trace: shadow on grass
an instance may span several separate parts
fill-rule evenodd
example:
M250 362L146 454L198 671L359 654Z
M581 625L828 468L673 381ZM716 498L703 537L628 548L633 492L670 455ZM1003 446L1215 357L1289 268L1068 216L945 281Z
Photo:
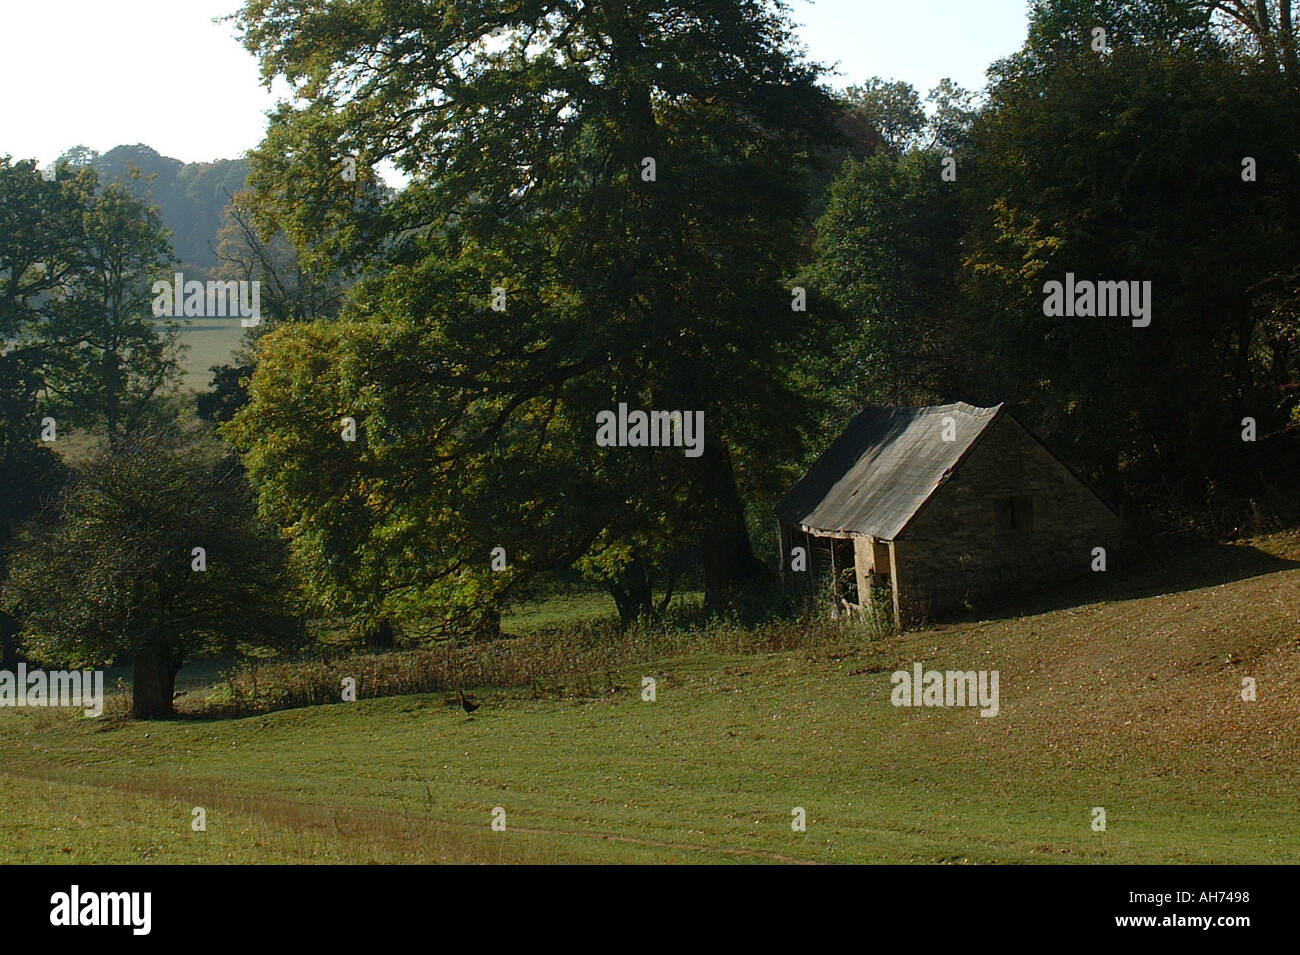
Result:
M1094 573L1029 591L984 599L967 613L936 616L932 623L952 623L1007 619L1040 614L1105 601L1124 601L1192 591L1299 568L1300 562L1276 556L1249 545L1237 544L1202 543L1193 545L1169 546L1150 552L1140 561L1121 561L1104 573Z

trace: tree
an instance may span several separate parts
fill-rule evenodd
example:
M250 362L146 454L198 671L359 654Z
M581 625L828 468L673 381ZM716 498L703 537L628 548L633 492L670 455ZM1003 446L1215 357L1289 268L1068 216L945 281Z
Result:
M447 561L403 575L414 591L450 566L483 567L491 541L509 534L524 574L584 555L606 528L624 527L629 509L669 516L669 532L695 547L710 606L724 607L738 589L764 573L749 544L742 497L770 483L772 471L755 465L796 445L806 403L784 368L813 325L792 312L789 278L803 251L807 172L813 152L835 140L832 102L815 84L816 69L793 58L784 7L755 0L697 3L645 0L614 4L520 2L303 4L250 0L238 20L268 79L280 73L302 91L301 101L280 108L255 159L252 180L264 207L304 251L342 267L362 263L383 274L358 290L347 335L364 334L369 363L355 367L350 352L322 355L326 373L348 385L337 403L321 403L306 380L284 381L265 362L284 367L313 332L288 328L267 337L250 404L230 432L246 451L257 482L310 469L308 428L335 439L338 414L367 420L367 468L384 459L384 478L348 485L369 512L369 543L401 558L385 541L420 536ZM620 404L705 412L709 436L698 459L673 451L600 453L593 447L595 415ZM379 160L390 160L413 180L393 202L371 201L363 190ZM298 533L332 506L321 497L284 495L284 519ZM291 395L292 414L274 414L268 395ZM494 286L509 295L505 315L488 307ZM572 526L540 521L543 515L573 516ZM347 158L356 161L355 181L340 175ZM384 491L426 495L415 503ZM416 351L393 355L396 340ZM360 459L346 481L361 481Z
M15 163L7 156L0 158L0 402L0 455L8 457L20 448L30 447L37 438L37 399L45 388L46 368L59 352L58 346L41 338L42 329L51 321L59 294L83 262L77 238L80 232L83 193L65 178L59 181L45 181L32 161Z
M929 145L951 155L965 152L971 128L980 111L981 103L978 95L961 87L949 78L943 78L938 85L931 90L926 99L933 105L933 115L928 121L930 136Z
M808 271L809 282L838 306L845 323L833 355L817 377L835 384L833 400L839 429L848 413L869 402L903 404L924 403L951 393L955 379L955 344L952 340L957 314L962 222L958 186L941 178L941 156L937 150L915 149L899 157L881 152L860 162L849 159L833 183L827 210L818 222L814 262Z
M1296 35L1300 28L1296 18L1300 11L1291 0L1199 0L1197 7L1208 12L1221 31L1231 40L1257 58L1266 70L1283 73L1294 86L1300 86L1300 63L1297 59Z
M1033 0L1030 10L1028 36L1021 50L990 67L991 85L996 86L1012 74L1025 78L1053 74L1059 63L1077 60L1082 50L1097 55L1092 47L1104 39L1106 48L1123 47L1146 50L1153 54L1171 52L1181 48L1204 49L1212 40L1211 18L1202 0ZM1093 33L1099 28L1105 32L1102 36Z
M19 609L23 651L44 664L99 668L128 657L133 663L133 715L147 720L171 716L175 677L183 662L207 653L234 653L243 641L268 646L296 640L299 630L284 607L284 561L276 536L259 522L240 464L219 444L169 430L127 434L86 464L54 505L48 519L27 526L14 553L4 591L6 603Z
M245 331L243 347L236 353L234 363L212 366L212 389L197 396L196 409L202 419L220 423L230 420L248 401L247 381L257 365L257 341L269 331L286 322L309 321L337 316L345 290L344 281L336 274L318 276L305 268L286 234L276 229L266 239L255 221L256 212L251 192L243 191L230 198L224 223L219 233L216 253L220 261L219 276L226 279L260 283L261 323Z
M1025 50L994 66L988 107L973 127L965 192L964 340L970 343L965 393L977 400L1010 400L1064 455L1131 502L1202 493L1208 477L1224 473L1241 447L1235 423L1250 409L1277 427L1276 397L1261 389L1266 328L1257 302L1261 282L1292 267L1299 257L1300 175L1293 158L1300 114L1279 77L1247 69L1207 30L1205 17L1184 4L1062 2L1040 4ZM1043 314L1045 280L1065 278L1067 272L1086 280L1150 281L1153 297L1150 327L1134 329L1125 318L1047 318ZM1091 48L1088 27L1108 16L1114 25L1105 54ZM1254 157L1269 174L1249 183L1243 178L1243 157ZM1288 354L1277 336L1273 357Z
M42 504L57 493L65 475L57 456L38 439L42 429L37 405L44 385L45 367L56 350L36 335L48 315L55 292L62 286L77 262L76 244L69 239L76 235L80 214L76 195L65 182L43 180L33 161L13 163L9 157L0 157L0 489L0 580L4 580L12 538L18 526L38 511ZM0 667L9 668L15 659L13 608L0 604Z
M866 83L849 87L845 92L845 99L849 108L878 131L893 154L898 155L919 143L928 121L920 97L910 84L904 81L890 81L873 76Z
M58 347L47 367L45 388L50 407L76 423L102 426L111 442L141 423L154 412L165 387L179 380L179 329L171 319L159 327L151 314L152 284L172 261L166 235L151 207L132 196L126 181L114 181L101 188L93 168L82 169L70 187L80 192L81 218L76 235L76 261L57 290L51 313L37 334Z

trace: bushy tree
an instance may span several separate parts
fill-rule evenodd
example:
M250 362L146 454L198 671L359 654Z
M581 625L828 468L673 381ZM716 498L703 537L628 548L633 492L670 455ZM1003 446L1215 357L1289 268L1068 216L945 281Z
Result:
M878 131L890 151L896 156L919 144L928 122L920 96L910 83L873 77L863 84L851 86L845 91L844 97L847 107Z
M158 413L161 397L179 381L179 357L182 347L174 320L156 324L152 311L152 286L172 261L166 234L152 206L132 196L127 179L101 184L93 169L85 167L68 187L76 190L80 203L80 220L69 240L75 247L76 262L54 294L49 316L36 333L53 346L46 368L45 389L49 408L72 422L103 429L111 442Z
M837 425L842 427L847 415L868 402L900 404L927 403L950 393L955 379L957 299L962 225L958 184L941 179L941 152L931 149L914 149L898 157L883 152L861 161L848 160L832 185L827 210L817 223L816 256L808 280L838 307L843 322L831 356L819 377L834 384L832 392Z
M972 362L968 393L979 399L1009 399L1070 458L1132 500L1198 488L1241 448L1238 422L1246 413L1258 417L1265 431L1281 423L1274 396L1265 392L1268 328L1256 304L1259 284L1300 259L1300 171L1294 159L1300 116L1280 78L1243 68L1183 5L1122 4L1112 21L1131 26L1112 32L1105 54L1092 49L1087 25L1096 21L1104 4L1046 3L1023 53L996 65L988 106L972 130L973 165L965 175L968 216L966 290ZM1044 282L1069 273L1088 280L1150 281L1153 299L1150 327L1134 329L1124 318L1051 318L1043 316ZM1243 176L1247 156L1263 170L1254 181Z
M33 162L14 162L8 157L0 157L0 490L0 580L4 579L12 537L18 527L59 490L65 472L48 444L42 444L39 404L45 385L46 367L59 350L39 337L39 328L48 320L55 295L79 261L76 241L80 214L78 195L65 183L44 180ZM0 665L9 666L14 662L16 626L9 606L0 601Z
M261 204L306 253L340 266L364 261L384 274L358 291L343 341L312 363L291 358L320 332L290 327L267 337L248 407L229 432L246 451L256 481L284 487L280 525L319 541L330 540L333 524L312 525L339 505L324 495L346 497L374 558L404 570L405 593L434 593L453 566L487 579L489 547L502 544L520 574L578 558L626 525L629 510L668 518L638 523L637 532L691 542L713 607L763 572L746 535L743 496L772 482L768 461L796 443L806 403L786 371L812 324L791 310L790 274L803 249L809 158L834 137L830 100L815 84L816 70L794 58L782 5L752 0L699 3L639 0L617 4L363 2L347 6L250 0L239 18L268 78L280 73L301 88L303 99L280 109L253 164ZM594 448L595 415L622 402L634 407L705 411L707 436L699 459L670 450ZM291 488L275 475L308 475L322 452L333 465L353 450L338 441L338 419L347 413L366 428L366 454L332 472L338 484ZM389 159L413 179L393 203L371 202L363 188L379 159ZM340 384L332 401L307 377L283 377L294 370ZM461 604L476 602L488 584L463 584ZM504 313L489 308L494 286L509 296ZM356 159L357 179L342 176L345 159ZM426 601L421 614L439 616L442 609ZM348 560L330 549L319 560Z
M219 444L170 429L125 435L81 468L45 518L25 528L12 557L3 597L21 623L21 644L26 654L49 665L99 668L128 658L133 664L133 714L141 719L171 716L175 677L183 662L208 653L234 653L242 643L273 645L295 642L300 632L285 603L283 555L277 536L260 522L239 461Z

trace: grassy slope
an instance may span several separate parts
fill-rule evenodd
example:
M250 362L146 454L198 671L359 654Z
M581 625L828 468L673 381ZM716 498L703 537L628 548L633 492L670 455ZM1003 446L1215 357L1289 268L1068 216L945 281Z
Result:
M0 780L0 860L43 861L623 861L1300 862L1300 569L1287 566L1232 582L907 634L878 644L754 656L677 659L622 672L624 692L589 701L544 700L483 688L484 707L471 721L440 696L406 697L281 712L247 720L111 725L80 720L63 711L0 710L0 745L8 756ZM983 719L972 709L898 709L889 705L890 672L916 661L941 669L999 669L1002 715ZM640 701L640 677L658 676L658 702ZM1258 679L1258 702L1239 701L1242 675ZM189 808L208 809L208 832L191 833ZM507 809L508 833L488 831L493 806ZM808 833L790 831L793 806L807 808ZM1106 807L1108 832L1090 830L1090 808Z

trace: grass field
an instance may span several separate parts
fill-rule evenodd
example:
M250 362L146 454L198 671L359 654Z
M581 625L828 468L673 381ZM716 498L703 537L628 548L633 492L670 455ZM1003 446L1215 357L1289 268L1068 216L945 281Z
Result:
M183 325L180 339L187 347L181 358L183 376L181 390L206 391L211 385L210 366L229 362L234 352L240 347L245 330L237 319L212 320Z
M789 652L742 656L711 654L646 662L615 674L618 691L587 699L535 699L523 692L478 688L483 707L471 720L440 693L282 711L246 719L145 723L89 721L58 710L0 710L0 859L31 862L341 861L606 862L1300 862L1300 564L1268 560L1246 548L1224 548L1242 557L1238 567L1214 568L1218 582L1138 587L1139 595L930 629L870 643L846 630L842 641ZM919 661L936 669L998 669L1002 712L983 719L974 708L894 708L889 674ZM1240 700L1242 676L1258 680L1258 701ZM656 702L640 699L642 676L658 679ZM191 831L191 809L207 810L207 832ZM807 810L807 832L790 829L794 807ZM1105 807L1107 831L1091 829L1092 807ZM506 810L506 832L490 830L493 807ZM1300 546L1292 537L1269 543L1292 556Z
M504 631L512 633L526 633L551 628L604 620L617 621L618 613L613 599L607 592L584 592L562 593L509 607L502 613L501 626ZM671 606L674 611L689 608L699 609L703 601L703 591L686 591L673 594ZM662 601L663 594L659 591L655 595L656 606Z
M501 626L507 633L522 633L583 622L618 619L617 609L612 597L603 592L586 593L564 593L507 607L502 615Z

